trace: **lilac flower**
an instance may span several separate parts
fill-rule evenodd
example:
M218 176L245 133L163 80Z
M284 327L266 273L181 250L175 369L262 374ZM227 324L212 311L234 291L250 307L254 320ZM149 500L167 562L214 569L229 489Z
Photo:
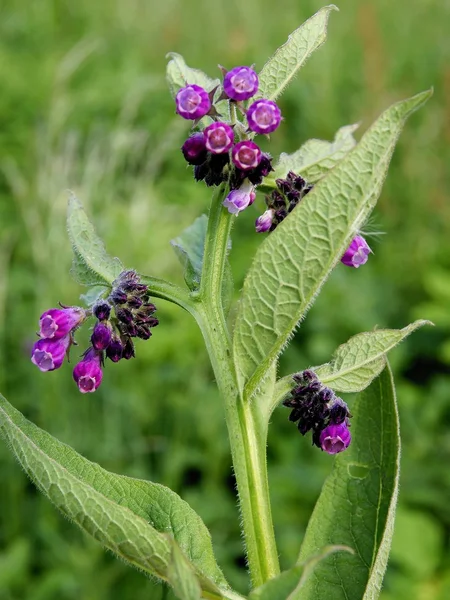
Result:
M102 352L97 352L94 348L90 348L85 354L83 360L76 365L73 371L73 377L81 393L85 393L94 392L100 386L102 379L102 371L101 367L102 363Z
M280 123L281 119L281 112L277 104L270 100L260 99L251 104L247 112L248 125L251 130L259 134L268 134L276 130Z
M34 344L32 349L31 360L42 372L52 371L61 367L68 350L71 340L69 335L59 340L45 339L41 339Z
M41 315L39 325L40 325L39 334L41 338L56 340L63 338L82 323L86 318L86 311L78 307L65 307L67 308L55 309L49 309Z
M253 141L241 141L234 146L232 152L232 160L236 167L244 171L257 168L262 158L262 153L259 147Z
M176 112L185 119L194 120L201 118L209 112L211 108L211 102L208 93L200 86L193 84L180 89L176 96Z
M225 94L230 98L237 101L243 101L248 99L255 95L258 90L258 77L255 71L249 67L243 66L236 67L229 71L225 76L223 84Z
M369 254L371 253L371 250L364 238L358 234L353 240L341 259L341 262L345 265L350 267L357 268L367 262Z
M274 209L268 209L260 216L256 219L255 226L257 233L265 232L269 231L272 225L272 221L274 213Z
M329 454L333 455L343 451L348 447L351 441L351 434L346 423L345 422L338 424L331 424L321 431L320 436L320 445L323 451L327 452Z
M252 195L254 192L252 184L246 179L239 189L233 190L229 193L223 202L223 206L225 206L231 214L237 214L246 208L251 204L252 200Z
M203 133L195 133L186 140L183 145L181 149L185 159L189 164L194 165L199 165L205 162L207 156L207 152Z
M93 332L91 336L91 341L93 348L99 351L104 350L108 347L111 341L112 332L112 328L110 324L106 323L98 322L95 326Z
M234 140L234 132L230 125L222 122L215 122L204 129L203 134L206 148L213 154L220 154L228 152L232 147Z

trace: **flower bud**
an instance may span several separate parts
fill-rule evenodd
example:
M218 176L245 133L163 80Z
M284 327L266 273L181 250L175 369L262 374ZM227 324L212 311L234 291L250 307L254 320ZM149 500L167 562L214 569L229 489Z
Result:
M115 363L119 361L122 357L123 351L123 347L122 343L117 335L113 335L113 336L109 345L106 349L106 355L111 361Z
M176 96L176 112L182 117L189 120L195 120L201 118L207 114L211 107L211 102L208 93L200 86L193 84L180 89Z
M78 307L66 307L68 308L56 309L49 309L41 315L39 324L40 326L39 334L41 338L56 340L63 338L82 323L86 318L86 311Z
M346 424L344 422L339 424L330 424L322 430L319 437L320 447L329 454L333 455L343 451L350 445L351 439L351 434Z
M237 214L243 210L248 207L251 202L252 195L253 191L253 186L247 179L239 189L231 191L227 196L223 202L223 206L226 207L231 214Z
M243 141L238 143L233 147L232 154L232 161L237 168L245 171L256 168L258 166L262 156L262 153L259 147L253 141Z
M258 77L255 71L249 67L242 66L240 67L235 67L226 74L224 79L223 86L225 94L230 98L237 101L243 101L248 99L255 95L258 90Z
M234 143L234 132L230 125L222 122L214 122L203 130L204 139L207 150L214 154L222 154L228 152Z
M111 328L111 324L107 323L98 322L95 326L93 332L91 336L91 342L94 349L99 351L104 350L108 347L111 341L111 337L112 333Z
M134 345L131 339L128 338L125 343L125 344L123 348L123 358L127 360L131 359L131 358L135 357L135 354Z
M185 159L189 164L194 165L200 165L205 162L207 156L207 152L203 133L196 133L189 137L184 143L181 149Z
M105 301L101 301L94 305L93 309L93 313L96 318L100 321L108 320L110 315L111 309L111 307L109 303Z
M70 344L70 336L68 335L60 340L45 339L41 339L33 345L31 356L31 361L43 372L56 370L62 366Z
M119 321L125 324L129 324L132 323L133 319L133 315L131 311L125 308L121 308L116 311L116 314Z
M269 134L278 128L281 120L281 112L277 104L270 100L260 99L251 104L247 112L248 125L250 129L258 134Z
M256 219L255 226L257 233L266 232L270 230L274 213L273 209L268 209L260 216Z
M367 262L369 254L371 253L371 250L367 243L363 237L358 235L353 240L341 259L341 262L345 265L350 267L357 268Z
M73 377L81 393L86 393L93 392L100 386L102 379L102 371L101 367L102 361L102 354L91 347L86 353L82 361L76 365L73 371Z

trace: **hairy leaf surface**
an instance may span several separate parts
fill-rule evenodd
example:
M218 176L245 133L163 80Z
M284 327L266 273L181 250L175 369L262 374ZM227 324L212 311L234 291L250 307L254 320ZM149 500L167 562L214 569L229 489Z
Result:
M191 290L195 290L199 288L202 269L208 219L205 214L199 217L176 238L170 242L175 251L180 262L184 268L184 278L186 283Z
M398 490L400 450L399 425L394 386L391 372L388 366L367 389L360 393L351 409L354 416L352 420L352 443L346 451L337 455L332 473L326 481L307 528L299 558L300 563L327 544L346 544L354 550L354 555L340 553L329 557L319 563L302 590L301 600L322 600L327 597L336 600L377 600L380 591L390 549Z
M220 83L219 79L212 79L201 70L189 67L186 64L183 57L179 54L172 52L167 55L170 59L167 65L166 71L166 75L170 91L173 97L175 97L180 88L184 87L189 84L195 84L200 86L209 92Z
M384 112L366 133L361 140L330 173L319 181L315 187L278 227L261 244L246 278L236 320L233 347L238 382L241 392L246 386L245 395L251 397L261 383L269 367L276 359L291 337L298 323L304 316L318 292L354 236L366 221L377 201L397 139L407 117L424 103L432 93L427 91L394 105Z

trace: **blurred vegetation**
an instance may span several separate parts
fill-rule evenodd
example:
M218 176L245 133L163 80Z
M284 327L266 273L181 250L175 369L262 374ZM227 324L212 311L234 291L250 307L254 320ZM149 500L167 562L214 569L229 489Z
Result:
M111 252L139 271L181 281L181 272L168 242L207 208L209 191L194 182L179 152L188 125L177 118L164 81L165 53L179 51L191 65L217 75L217 65L256 64L257 70L295 27L321 7L320 1L268 0L223 1L83 0L2 0L0 30L0 391L33 421L109 470L164 483L179 492L201 515L212 531L217 557L232 584L245 592L247 584L234 485L223 413L199 332L188 315L162 301L158 304L161 323L149 344L139 344L136 360L107 367L103 384L95 396L80 396L67 367L45 377L27 358L39 315L57 302L76 303L82 290L68 276L71 253L65 230L66 188L76 190ZM375 327L401 327L417 317L434 319L437 327L419 331L391 355L397 379L404 445L399 517L382 600L443 600L450 597L450 319L448 310L450 297L450 43L448 35L450 4L441 0L340 0L340 13L332 14L328 42L312 58L280 101L285 121L271 141L270 152L293 151L309 137L332 139L339 126L361 120L361 131L390 103L434 85L435 98L409 121L400 140L380 202L368 230L387 234L369 239L375 254L362 270L337 268L282 360L280 369L283 374L326 361L336 346L355 333ZM0 600L131 600L172 598L167 590L121 564L68 523L34 489L2 444L0 450ZM282 565L287 568L295 560L306 523L332 461L300 438L281 407L273 416L268 451L274 514ZM238 291L259 239L252 225L263 206L262 198L239 218L234 231L232 265Z

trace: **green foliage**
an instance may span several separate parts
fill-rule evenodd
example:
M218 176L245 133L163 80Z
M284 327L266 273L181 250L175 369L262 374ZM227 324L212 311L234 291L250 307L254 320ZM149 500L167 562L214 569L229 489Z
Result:
M346 544L354 550L354 555L342 554L334 555L320 563L302 590L302 600L316 600L328 597L338 600L375 600L379 595L391 544L398 490L400 450L399 425L393 379L388 366L375 381L364 391L360 393L351 409L354 416L352 423L352 443L347 451L337 456L332 473L325 483L308 526L298 560L304 560L325 545L337 543Z
M195 290L199 288L201 275L203 264L203 257L208 219L205 214L195 219L194 223L184 230L181 235L170 242L175 251L184 269L184 277L186 284L191 290Z
M220 84L219 79L212 79L199 69L188 67L185 62L183 57L179 54L171 52L166 56L170 58L166 70L166 75L169 88L173 97L175 97L179 89L189 84L195 84L201 86L209 92Z

